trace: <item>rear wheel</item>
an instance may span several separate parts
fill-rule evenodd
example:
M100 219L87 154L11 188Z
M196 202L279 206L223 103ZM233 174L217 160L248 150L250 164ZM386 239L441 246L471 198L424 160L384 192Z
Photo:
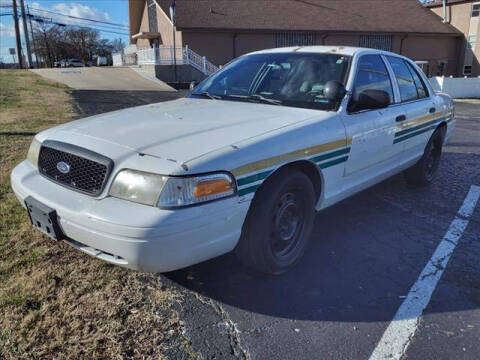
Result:
M235 251L240 260L247 265L262 272L270 274L281 274L297 263L303 254L308 244L314 221L316 195L312 182L301 170L282 170L260 188L253 200L243 228L241 239Z
M440 163L442 151L443 139L442 131L438 128L432 135L426 147L422 158L413 166L405 171L404 174L406 180L409 185L416 186L425 186L431 183L434 179Z

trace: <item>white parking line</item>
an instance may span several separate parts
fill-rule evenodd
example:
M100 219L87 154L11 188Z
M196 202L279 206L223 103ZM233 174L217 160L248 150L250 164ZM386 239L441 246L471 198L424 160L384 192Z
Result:
M432 294L448 263L453 252L468 224L469 218L473 212L480 196L480 187L472 185L457 215L450 225L449 229L435 251L433 255L410 290L406 298L398 310L370 357L370 360L399 359L404 355L417 328L419 318L428 304Z

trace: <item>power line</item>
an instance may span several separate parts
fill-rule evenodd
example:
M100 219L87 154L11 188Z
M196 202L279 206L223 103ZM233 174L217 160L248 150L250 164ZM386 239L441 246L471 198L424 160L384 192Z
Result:
M92 26L88 26L81 24L65 24L54 21L52 18L49 18L37 15L30 15L30 17L33 21L40 22L46 22L54 24L61 26L66 26L75 27L86 28L96 30L100 32L104 32L128 36L129 34L130 33L114 31L112 29L108 29L102 28L98 26L96 27Z
M31 7L30 9L38 12L42 12L49 13L74 19L76 19L93 22L106 24L114 26L122 27L127 29L129 27L127 26L122 24L104 21L91 19L87 18L74 16L60 13L49 10L40 9Z

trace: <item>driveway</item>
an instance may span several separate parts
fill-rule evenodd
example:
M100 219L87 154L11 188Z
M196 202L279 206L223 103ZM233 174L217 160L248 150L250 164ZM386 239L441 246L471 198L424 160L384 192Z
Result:
M137 68L123 67L81 67L77 68L62 68L38 69L30 70L41 76L66 85L74 89L81 90L97 90L140 91L175 91L172 87Z

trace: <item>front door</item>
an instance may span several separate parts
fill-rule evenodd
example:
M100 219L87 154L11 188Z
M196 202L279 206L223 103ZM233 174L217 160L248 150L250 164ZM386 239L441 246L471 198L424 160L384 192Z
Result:
M371 176L378 172L382 172L400 161L403 149L401 145L394 144L394 137L398 121L405 117L403 106L390 106L379 110L363 110L358 112L351 108L346 112L343 118L348 138L351 138L351 148L349 158L346 164L345 174L349 176L363 171ZM394 104L394 95L392 81L382 58L378 55L364 55L359 60L352 95L352 102L363 90L382 90L390 94L390 102ZM358 181L362 181L363 176L358 176Z

